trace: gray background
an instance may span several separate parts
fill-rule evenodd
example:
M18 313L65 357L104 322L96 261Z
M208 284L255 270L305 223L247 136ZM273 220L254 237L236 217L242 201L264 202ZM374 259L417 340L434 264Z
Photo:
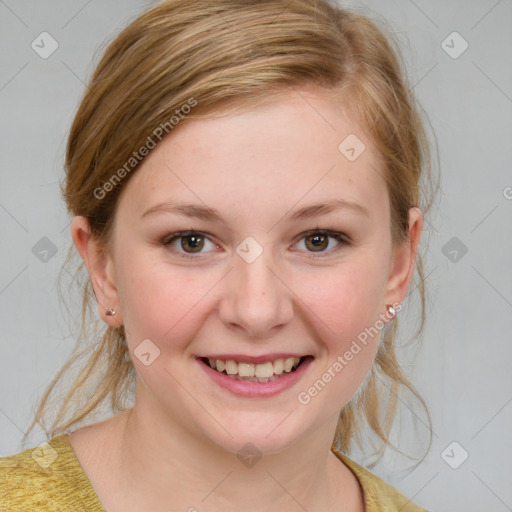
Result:
M443 191L422 242L429 292L428 321L419 345L403 359L409 374L429 404L433 422L433 444L426 458L413 472L408 461L389 455L373 470L414 500L432 511L512 511L512 374L510 370L512 314L512 172L512 0L367 1L340 2L386 20L401 43L410 71L410 82L429 117L437 137ZM0 222L1 236L0 301L1 338L0 401L0 457L19 452L23 432L29 424L31 411L43 390L70 353L73 342L65 312L57 296L57 278L70 243L69 220L59 193L66 136L85 83L105 45L127 21L153 2L138 0L109 1L88 0L48 1L0 0L0 137L1 151ZM421 413L415 434L405 419L394 435L403 445L420 446L426 434ZM30 46L44 30L58 42L57 50L44 60ZM63 271L63 288L72 287L72 279ZM36 433L28 447L44 441L42 436ZM465 42L456 35L447 37L455 30L470 46L459 56ZM47 237L57 252L41 252L48 244ZM355 453L354 459L366 462Z

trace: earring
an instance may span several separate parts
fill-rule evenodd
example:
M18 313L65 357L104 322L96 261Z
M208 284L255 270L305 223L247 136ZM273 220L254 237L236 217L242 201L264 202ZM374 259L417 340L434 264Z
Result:
M114 316L116 312L115 309L108 309L105 314L107 315L105 316Z
M387 312L391 318L392 320L395 317L396 313L396 311L394 307L390 305L387 305Z

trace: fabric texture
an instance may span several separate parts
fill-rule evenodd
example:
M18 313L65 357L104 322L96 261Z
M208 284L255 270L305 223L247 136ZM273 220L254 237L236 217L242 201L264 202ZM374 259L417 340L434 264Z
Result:
M70 444L66 433L54 437L49 442L33 449L27 449L17 454L0 458L0 512L106 512L81 466ZM359 481L364 494L365 512L426 512L426 510L414 504L395 489L333 447L332 451L355 475Z

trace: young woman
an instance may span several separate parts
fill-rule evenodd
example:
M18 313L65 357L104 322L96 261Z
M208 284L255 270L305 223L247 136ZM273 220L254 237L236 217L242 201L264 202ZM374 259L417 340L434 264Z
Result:
M175 511L420 511L418 506L347 456L365 419L386 444L399 384L413 390L397 364L393 346L399 315L415 270L422 276L418 247L429 202L420 189L420 179L430 180L427 144L421 123L391 43L370 20L324 1L166 0L136 19L108 47L90 82L71 129L67 150L64 195L73 217L70 234L91 279L85 289L82 340L94 338L94 322L86 312L93 301L105 328L90 350L89 359L62 401L45 444L0 460L0 510ZM72 431L70 427L86 420L110 396L113 417ZM52 389L77 356L58 375L44 395L32 427L45 418ZM386 381L392 386L391 400L382 399Z

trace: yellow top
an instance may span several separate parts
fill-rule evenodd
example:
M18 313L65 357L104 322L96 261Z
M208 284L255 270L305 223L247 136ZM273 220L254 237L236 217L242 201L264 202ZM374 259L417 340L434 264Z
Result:
M70 444L66 432L53 438L48 442L34 449L27 449L17 454L0 458L0 512L106 512L81 466ZM366 512L427 512L422 508L417 506L381 479L353 461L333 447L332 452L349 467L358 479L363 490Z

